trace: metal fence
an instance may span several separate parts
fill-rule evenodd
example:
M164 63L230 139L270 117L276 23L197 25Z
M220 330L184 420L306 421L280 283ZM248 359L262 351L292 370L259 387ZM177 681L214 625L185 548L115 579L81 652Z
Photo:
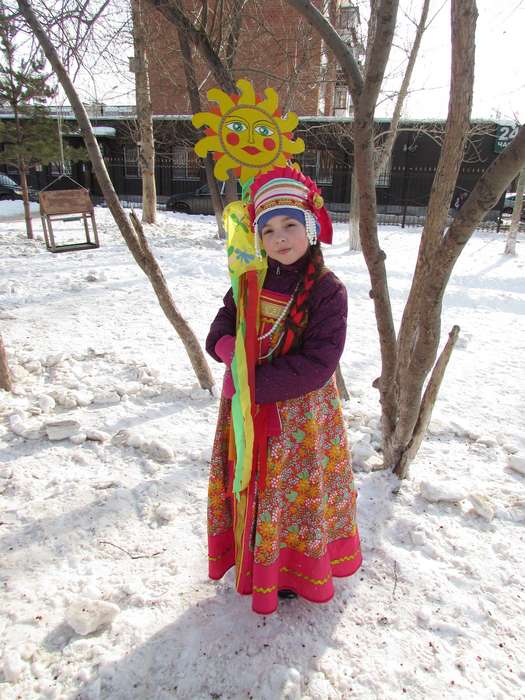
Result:
M406 211L381 211L381 205L378 212L378 224L383 225L388 225L404 227L423 227L426 220L426 209L422 207L408 207ZM498 216L498 212L489 212L486 219L477 226L476 230L504 232L509 228L511 219L509 215ZM327 206L333 223L347 223L349 215L348 205L344 203L328 203ZM129 195L119 195L122 206L127 209L142 208L142 195L127 194ZM108 207L103 197L91 195L93 203L99 206ZM167 197L157 197L157 208L162 211L166 209ZM525 233L525 221L521 221L519 227L519 232ZM453 222L453 212L448 219L448 226ZM389 209L397 209L402 210L402 207L389 207Z
M124 195L120 194L119 197L121 205L126 209L142 209L142 195L128 194ZM96 206L107 207L106 201L103 197L95 195L91 195L91 199ZM157 197L157 209L162 211L166 209L166 205L167 197Z
M378 217L378 223L381 225L388 225L404 227L423 227L426 221L426 208L417 206L418 212L410 211L417 208L408 207L406 211L384 212L379 206ZM499 216L498 212L493 211L488 213L484 220L476 227L476 230L487 231L505 232L510 227L511 217L508 215ZM330 215L334 223L347 223L349 216L349 210L341 208L333 209L331 204L328 205ZM448 219L448 226L452 223L455 211L451 210ZM519 232L525 232L525 221L521 221L519 225ZM395 207L398 209L404 209L401 207Z

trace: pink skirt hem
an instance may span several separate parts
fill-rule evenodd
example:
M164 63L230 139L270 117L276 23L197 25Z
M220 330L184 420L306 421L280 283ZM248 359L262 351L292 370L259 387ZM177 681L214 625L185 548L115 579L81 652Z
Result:
M328 543L326 553L318 558L309 557L298 551L285 547L281 549L279 557L270 565L262 565L254 562L240 579L237 588L238 592L245 595L252 595L252 608L254 612L267 615L275 611L278 606L278 590L283 589L290 589L309 602L318 603L330 602L334 594L333 577L349 577L358 570L362 562L359 538L357 533L353 536ZM225 533L208 537L209 557L209 575L212 580L219 580L235 563L235 551L233 534L231 530Z

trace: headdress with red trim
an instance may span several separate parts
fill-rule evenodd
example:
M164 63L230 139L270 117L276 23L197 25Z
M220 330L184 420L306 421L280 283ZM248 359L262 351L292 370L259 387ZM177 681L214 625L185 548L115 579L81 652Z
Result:
M289 209L296 209L303 212L308 225L308 213L312 214L318 226L318 237L321 242L331 244L333 235L332 222L326 209L319 189L313 180L294 168L288 166L275 168L256 177L250 188L251 196L251 202L248 208L253 229L257 233L257 225L261 217L284 208Z

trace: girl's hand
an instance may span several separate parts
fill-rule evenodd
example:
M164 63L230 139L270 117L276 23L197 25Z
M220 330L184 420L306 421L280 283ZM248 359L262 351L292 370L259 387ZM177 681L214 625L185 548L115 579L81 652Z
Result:
M219 339L215 345L215 352L226 365L230 367L235 348L235 337L230 335L224 335Z
M235 390L231 370L227 368L224 375L222 391L224 398L231 399L235 393Z

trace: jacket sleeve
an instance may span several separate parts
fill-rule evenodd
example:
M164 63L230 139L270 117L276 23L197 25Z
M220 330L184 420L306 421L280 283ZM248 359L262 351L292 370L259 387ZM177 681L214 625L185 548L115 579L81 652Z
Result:
M296 351L276 358L272 363L259 366L256 370L255 403L271 403L295 398L320 388L328 381L335 371L345 345L347 322L347 295L345 287L333 273L327 273L315 286L310 298L308 324L302 337L302 344Z
M236 306L233 297L232 289L230 288L225 296L223 300L223 305L217 314L211 325L210 330L206 339L206 350L217 362L223 362L215 352L215 345L220 338L225 335L236 336Z

